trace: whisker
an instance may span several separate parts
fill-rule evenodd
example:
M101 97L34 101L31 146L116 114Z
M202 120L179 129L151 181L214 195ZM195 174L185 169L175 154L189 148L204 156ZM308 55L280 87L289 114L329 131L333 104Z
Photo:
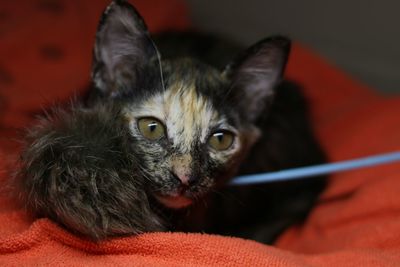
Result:
M237 203L242 206L246 206L246 204L239 199L235 194L229 192L223 191L216 189L212 189L211 191L216 194L230 201L236 202Z
M154 42L150 37L149 40L151 43L156 53L159 67L161 83L163 90L165 91L166 88L165 87L163 71L161 57L161 55L157 47Z

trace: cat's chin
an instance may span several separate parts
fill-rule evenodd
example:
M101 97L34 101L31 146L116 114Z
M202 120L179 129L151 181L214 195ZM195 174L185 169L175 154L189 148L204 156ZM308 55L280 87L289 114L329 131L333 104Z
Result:
M168 208L175 209L181 209L190 206L193 202L192 200L186 197L182 196L175 196L159 195L155 195L155 198L162 204L166 207Z

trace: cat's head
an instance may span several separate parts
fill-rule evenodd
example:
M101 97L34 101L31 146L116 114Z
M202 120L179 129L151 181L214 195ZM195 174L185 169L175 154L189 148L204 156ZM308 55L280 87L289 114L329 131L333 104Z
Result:
M105 101L118 102L121 106L123 115L132 138L131 146L143 175L148 182L147 191L166 207L179 208L187 206L194 200L209 192L217 185L225 182L233 176L245 154L261 134L254 124L261 114L267 111L266 107L273 97L275 87L280 80L286 63L291 43L285 37L274 37L265 39L252 46L227 65L224 72L191 59L183 59L172 61L162 61L142 19L135 9L125 1L114 1L105 11L101 20L96 37L92 76L97 91Z

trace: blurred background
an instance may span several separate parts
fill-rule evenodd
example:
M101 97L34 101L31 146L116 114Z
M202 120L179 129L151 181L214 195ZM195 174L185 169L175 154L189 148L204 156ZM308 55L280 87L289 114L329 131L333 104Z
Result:
M291 78L303 85L320 122L322 117L335 118L341 116L334 110L347 110L368 102L362 97L369 97L369 90L364 90L364 84L385 93L400 92L400 20L399 16L400 2L393 0L370 1L350 0L323 1L311 0L296 1L280 0L215 1L187 0L128 0L134 4L144 18L151 32L160 32L168 30L180 31L194 28L213 33L247 46L269 35L278 34L287 35L311 49L303 49L299 45L293 52L286 73ZM72 95L86 92L89 85L93 43L100 14L112 0L26 0L10 1L0 0L0 146L12 149L16 142L10 141L18 130L27 126L42 108L58 102L67 101ZM377 111L371 109L371 115Z
M369 1L353 0L339 0L331 1L309 0L298 1L282 0L257 0L237 1L223 0L213 1L187 0L190 10L193 22L198 28L223 35L245 45L250 44L268 35L277 33L287 35L307 45L336 65L371 87L386 93L400 92L400 1L392 0Z

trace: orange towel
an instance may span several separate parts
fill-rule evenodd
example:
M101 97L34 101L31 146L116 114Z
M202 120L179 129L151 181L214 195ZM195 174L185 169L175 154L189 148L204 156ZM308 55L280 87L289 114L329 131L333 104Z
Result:
M82 240L70 234L46 219L34 220L28 216L4 195L0 196L0 265L47 265L100 266L104 265L165 266L400 266L400 181L398 177L399 165L395 164L334 175L320 201L303 225L290 228L279 239L273 247L242 239L199 234L171 233L151 233L138 236L111 240L97 244ZM9 138L16 138L16 129L26 126L32 119L30 113L57 99L66 99L77 89L84 87L88 80L92 40L99 13L108 1L72 0L20 0L3 2L0 7L0 182L9 179L13 159L18 153L18 144ZM318 136L332 160L338 160L400 149L400 98L388 99L377 95L364 86L355 82L303 47L295 44L288 68L287 76L303 84L312 106L312 114ZM168 28L183 29L189 25L185 6L178 0L138 0L134 2L144 16L153 32Z

